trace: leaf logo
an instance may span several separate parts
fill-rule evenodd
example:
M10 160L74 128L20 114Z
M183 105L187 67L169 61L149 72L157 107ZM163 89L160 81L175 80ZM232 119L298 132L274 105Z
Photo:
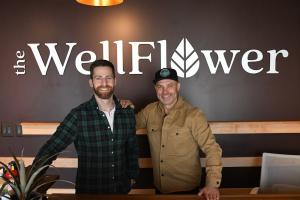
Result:
M199 68L200 62L199 57L190 43L186 38L183 38L177 47L171 58L171 68L175 69L176 70L179 77L188 78L196 74Z

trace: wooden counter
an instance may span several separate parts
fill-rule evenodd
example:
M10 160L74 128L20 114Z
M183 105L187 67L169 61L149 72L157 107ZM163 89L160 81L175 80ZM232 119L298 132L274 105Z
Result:
M103 200L157 200L204 200L204 198L196 196L197 195L84 195L64 194L53 194L49 196L49 200ZM267 195L268 194L261 195L263 194L259 195L248 194L246 195L221 195L221 196L220 200L300 200L300 194L285 194Z

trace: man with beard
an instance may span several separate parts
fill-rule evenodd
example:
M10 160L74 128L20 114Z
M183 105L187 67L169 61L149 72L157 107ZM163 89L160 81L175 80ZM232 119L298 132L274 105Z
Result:
M135 118L134 111L130 108L122 108L117 98L113 95L116 84L115 69L111 62L104 60L97 60L90 65L90 77L89 84L95 93L90 100L73 109L66 117L52 136L40 150L37 155L33 164L42 162L46 159L51 158L47 163L51 163L57 156L51 157L62 151L73 142L77 152L78 158L78 165L76 181L76 193L121 194L128 194L138 175L139 168L138 163L138 149L135 131Z

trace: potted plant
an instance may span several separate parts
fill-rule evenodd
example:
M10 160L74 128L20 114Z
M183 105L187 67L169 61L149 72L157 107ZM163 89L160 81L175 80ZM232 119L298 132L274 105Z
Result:
M13 161L8 164L8 165L0 161L0 168L2 168L2 176L0 170L0 179L2 179L2 187L0 184L0 197L8 199L26 200L41 199L46 196L46 191L51 185L57 181L61 181L73 184L72 182L64 180L58 180L59 176L57 175L45 175L45 171L52 165L47 164L51 158L55 157L56 155L51 156L46 159L36 162L31 166L25 167L24 160L16 158L13 154Z

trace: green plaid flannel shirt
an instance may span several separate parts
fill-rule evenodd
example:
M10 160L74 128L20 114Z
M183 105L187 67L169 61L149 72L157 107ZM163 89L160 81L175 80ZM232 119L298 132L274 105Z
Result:
M136 179L139 171L138 160L138 146L136 136L134 111L130 108L123 109L114 95L114 99L116 107L114 119L114 128L112 133L110 126L104 113L99 110L94 95L92 99L75 108L69 113L53 135L40 150L35 159L35 161L41 160L64 150L70 144L74 142L78 157L78 165L76 181L76 193L127 193L131 188L130 179ZM54 157L51 162L55 159Z

